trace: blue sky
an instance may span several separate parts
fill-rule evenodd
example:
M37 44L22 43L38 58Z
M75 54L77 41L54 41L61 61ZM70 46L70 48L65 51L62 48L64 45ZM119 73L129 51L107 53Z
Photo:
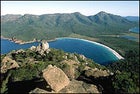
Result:
M45 14L62 13L68 13L79 12L83 14L84 15L94 15L101 11L103 11L114 14L122 16L139 16L139 1L1 1L1 15L10 14L34 14L38 15Z

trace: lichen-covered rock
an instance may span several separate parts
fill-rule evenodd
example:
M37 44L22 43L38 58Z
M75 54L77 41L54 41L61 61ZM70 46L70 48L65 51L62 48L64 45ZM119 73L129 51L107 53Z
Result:
M13 60L7 56L5 56L2 61L1 64L1 73L5 73L8 69L17 68L19 67L18 63L14 60Z
M58 68L55 66L50 65L44 70L43 71L43 76L44 78L50 86L52 90L54 90L56 92L60 91L61 89L68 85L70 81L69 80L65 73L59 68Z
M91 76L95 78L108 76L111 74L109 73L105 70L103 70L96 68L92 69L90 68L86 70L85 69L85 74L88 78L89 77Z

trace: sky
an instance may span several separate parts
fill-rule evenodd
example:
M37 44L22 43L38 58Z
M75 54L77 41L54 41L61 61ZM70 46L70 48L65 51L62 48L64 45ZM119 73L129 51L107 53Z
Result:
M104 12L111 13L116 15L125 16L139 16L139 1L1 1L1 15L10 14L23 14L21 15L28 14L33 14L38 15L45 14L62 13L68 13L79 12L84 15L88 16L90 15L94 15L101 11L106 11Z

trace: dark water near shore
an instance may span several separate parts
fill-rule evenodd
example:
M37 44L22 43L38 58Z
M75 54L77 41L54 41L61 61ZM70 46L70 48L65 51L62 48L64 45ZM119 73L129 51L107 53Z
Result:
M104 47L91 42L85 41L79 39L67 38L58 38L60 39L55 40L57 41L49 42L50 49L51 48L61 49L67 52L82 54L100 64L104 64L113 62L114 61L118 60L118 59L111 51ZM20 45L5 39L1 39L1 54L9 53L10 51L20 49L25 49L29 48L34 45L35 46L36 46L40 43L37 42L31 43Z

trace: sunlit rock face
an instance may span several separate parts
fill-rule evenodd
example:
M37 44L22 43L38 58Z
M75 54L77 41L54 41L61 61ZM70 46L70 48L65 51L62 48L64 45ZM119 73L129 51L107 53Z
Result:
M1 73L6 73L8 69L17 68L19 67L18 63L14 60L13 61L10 57L6 56L5 56L1 63Z
M58 92L62 89L69 84L70 81L69 80L67 76L61 69L56 67L56 66L49 65L46 69L43 70L43 76L47 83L50 85L51 89L55 91L56 92Z
M41 54L42 55L46 55L44 54L49 53L50 49L49 50L49 45L47 41L44 40L40 42L42 43L37 46L38 47L32 46L30 49L30 50L35 51Z

